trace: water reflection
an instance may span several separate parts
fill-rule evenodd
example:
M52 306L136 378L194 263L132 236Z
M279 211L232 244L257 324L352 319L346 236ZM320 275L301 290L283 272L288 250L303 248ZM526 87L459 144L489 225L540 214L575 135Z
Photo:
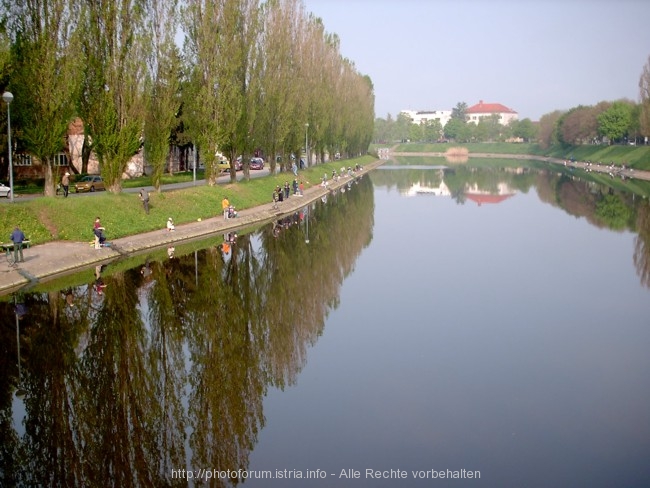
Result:
M473 207L478 196L495 209L518 202L522 195L535 190L542 201L598 227L636 233L633 261L644 286L650 283L650 209L640 184L632 192L600 181L534 167L479 168L466 165L454 169L378 171L347 190L253 232L216 236L200 244L179 245L171 251L165 249L129 263L113 263L66 279L61 286L25 293L0 304L3 346L0 388L0 485L149 486L185 485L185 480L171 478L172 470L202 467L235 471L246 468L265 423L264 399L270 388L284 389L295 384L309 349L323 333L328 314L339 306L340 286L353 269L360 254L373 240L374 210L373 183L421 198L437 197ZM404 398L409 397L407 376L427 364L444 383L444 370L453 359L447 349L448 341L420 342L422 331L415 332L413 347L435 346L435 353L403 355L385 363L384 375L370 378L378 389L389 375L403 375ZM481 344L496 340L489 329L471 329L482 338L475 343L462 336L463 346L476 349L466 356L480 355ZM442 315L434 330L463 334L451 316ZM500 337L520 337L536 328L518 323ZM408 299L431 304L431 296L414 286ZM477 369L470 368L460 383L486 380ZM397 340L405 339L393 324L403 319L399 306L390 328ZM15 394L22 380L26 394L20 402ZM406 373L393 366L405 361L412 366ZM512 316L534 317L539 314L516 310ZM548 350L540 347L538 361L548 360ZM382 354L393 352L392 344L382 344ZM228 485L226 480L212 480L212 486ZM504 375L519 368L514 366L498 372ZM356 300L378 300L357 294ZM462 408L469 409L472 401L462 401ZM19 329L15 320L21 303ZM486 356L499 365L499 357Z
M1 303L3 373L0 385L0 483L4 486L164 486L186 482L171 478L172 470L204 465L214 469L245 469L264 422L263 399L269 386L282 388L293 383L305 362L306 352L322 333L327 312L338 305L339 288L361 252L372 240L373 194L369 179L361 179L345 191L329 195L326 205L319 203L252 233L214 237L200 248L184 252L181 247L156 253L125 268L120 262L69 278L66 287L22 294L19 342L9 340L19 318L11 301ZM22 423L14 424L12 410L24 407L13 400L22 380L26 392ZM21 346L22 365L15 360Z
M573 216L586 219L591 225L616 231L628 231L636 233L633 261L642 284L650 288L650 211L649 206L650 182L614 179L603 175L577 171L572 168L552 167L544 166L540 163L520 162L521 166L513 166L513 161L507 161L507 166L497 166L495 161L488 167L463 165L446 168L434 166L434 170L405 169L397 171L376 170L372 175L372 181L377 185L396 189L406 196L428 196L450 197L459 204L465 204L468 200L479 205L500 203L520 193L527 193L533 188L543 202L563 210Z

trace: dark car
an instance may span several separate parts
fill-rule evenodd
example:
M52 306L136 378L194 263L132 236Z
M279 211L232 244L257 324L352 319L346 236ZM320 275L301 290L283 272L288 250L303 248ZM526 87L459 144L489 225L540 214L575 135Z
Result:
M250 159L250 169L253 170L260 170L264 169L264 160L259 157L255 157Z
M97 175L89 175L84 177L75 183L75 192L93 192L105 189L103 180L101 176Z

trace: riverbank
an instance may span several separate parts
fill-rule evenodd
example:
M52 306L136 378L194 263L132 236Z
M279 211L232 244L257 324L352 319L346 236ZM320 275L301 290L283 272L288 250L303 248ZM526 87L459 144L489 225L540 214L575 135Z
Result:
M271 203L240 209L235 219L224 219L221 215L177 225L174 231L170 232L163 228L111 240L111 247L96 249L87 241L55 241L36 245L24 250L25 261L12 268L5 261L0 268L0 297L27 286L32 286L65 275L156 249L164 249L194 240L272 221L299 210L308 204L347 184L351 179L364 175L384 162L375 160L364 165L362 170L356 172L354 176L342 178L335 182L330 180L327 189L317 185L306 188L302 197L293 196L281 203L276 210Z
M640 179L650 181L650 171L630 168L622 166L601 164L582 161L575 161L545 156L515 154L487 153L468 153L467 158L496 159L508 159L531 160L554 164L581 169L587 171L598 172L620 177ZM445 158L446 153L442 152L396 152L390 151L388 157L428 157Z

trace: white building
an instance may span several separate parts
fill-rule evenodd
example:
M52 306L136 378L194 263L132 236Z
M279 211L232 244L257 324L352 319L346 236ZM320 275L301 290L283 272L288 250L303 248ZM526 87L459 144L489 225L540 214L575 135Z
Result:
M483 118L488 118L494 115L498 115L500 124L506 126L513 120L517 120L519 116L517 112L499 103L485 103L481 99L479 103L468 108L465 113L467 121L476 124Z
M402 110L400 113L410 118L414 124L421 125L426 125L427 122L437 120L441 123L443 128L451 118L452 112L451 110L421 111L407 110Z

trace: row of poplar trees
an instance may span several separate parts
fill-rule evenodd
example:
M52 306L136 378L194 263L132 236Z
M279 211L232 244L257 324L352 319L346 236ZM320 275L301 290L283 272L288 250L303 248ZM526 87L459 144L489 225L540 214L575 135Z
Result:
M41 161L45 168L45 195L54 195L53 156L62 151L70 122L79 116L83 121L88 148L96 155L108 190L116 193L122 190L122 176L129 160L142 148L146 164L152 168L153 184L158 188L165 169L172 139L189 141L199 150L209 184L214 184L217 176L217 150L231 159L261 147L274 167L276 155L300 154L308 136L310 151L322 157L327 153L357 154L366 151L372 137L374 118L374 93L371 79L358 73L353 62L341 56L338 36L326 32L322 20L307 12L301 0L88 0L3 0L5 13L0 24L0 87L14 94L11 110L13 132L23 148Z

